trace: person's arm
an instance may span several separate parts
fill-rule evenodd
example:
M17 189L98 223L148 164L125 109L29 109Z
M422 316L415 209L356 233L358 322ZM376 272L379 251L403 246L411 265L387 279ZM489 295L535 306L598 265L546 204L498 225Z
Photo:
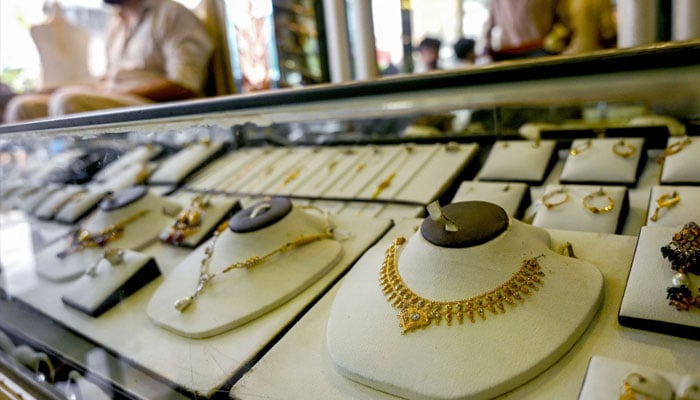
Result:
M187 88L172 81L163 78L151 82L145 83L136 87L129 89L126 93L147 98L156 102L173 101L193 98L198 96L199 94Z

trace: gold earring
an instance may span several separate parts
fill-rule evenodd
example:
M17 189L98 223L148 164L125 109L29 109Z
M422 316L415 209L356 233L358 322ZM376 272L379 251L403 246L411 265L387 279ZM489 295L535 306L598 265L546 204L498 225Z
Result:
M661 208L669 208L674 206L680 202L680 196L677 191L673 191L671 195L666 194L662 194L656 201L656 205L655 210L653 214L650 219L655 222L658 220L658 215Z
M569 200L569 196L568 191L564 188L560 188L556 190L545 194L541 199L542 204L548 209L555 207L564 203ZM558 195L564 195L559 201L551 202L549 200Z
M599 190L589 194L584 197L582 201L584 207L590 211L595 214L607 213L613 210L615 204L614 199L607 194L601 187ZM597 207L589 204L591 200L597 197L607 197L608 203L605 207Z
M635 154L636 150L636 147L630 143L622 139L613 145L612 149L613 153L620 157L624 158L628 158Z

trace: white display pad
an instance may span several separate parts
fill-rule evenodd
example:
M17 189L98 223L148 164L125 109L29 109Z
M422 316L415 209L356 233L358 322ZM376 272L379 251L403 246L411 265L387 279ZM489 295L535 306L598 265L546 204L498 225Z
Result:
M227 191L233 188L241 179L245 177L246 173L251 171L254 166L257 165L264 156L273 150L270 148L255 148L251 149L241 149L216 160L211 163L189 181L186 187L196 190L216 190Z
M432 155L427 164L416 172L398 193L394 196L393 200L397 200L417 203L422 204L427 204L436 199L453 183L458 175L465 167L477 154L479 148L478 144L466 144L448 143L443 145L438 145L437 151Z
M434 145L405 145L400 152L389 163L385 165L375 177L357 194L356 198L371 200L381 199L385 200L396 199L397 195L414 176L424 167L437 151L438 147ZM389 182L383 190L378 190L379 186Z
M106 259L102 258L98 260L93 276L84 274L70 286L62 297L63 301L69 303L83 312L92 315L98 312L112 296L147 265L154 258L144 254L128 250L123 250L123 262L113 266ZM145 278L138 284L142 286L148 283ZM157 270L157 265L153 264L149 266Z
M35 210L34 215L43 219L52 219L56 213L62 209L68 202L78 198L82 192L87 191L86 187L78 185L68 185L53 193L41 204Z
M149 179L149 184L173 184L181 182L185 177L205 162L223 147L223 143L197 143L189 146L163 161L157 170L153 173Z
M389 228L389 221L363 218L346 218L335 216L336 230L349 233L349 238L342 241L343 255L340 261L327 273L307 289L274 310L234 330L203 340L185 338L155 326L148 318L144 310L155 291L164 281L161 277L128 298L97 319L71 311L61 303L60 298L69 284L40 280L34 286L16 294L17 298L110 351L154 373L166 380L202 396L211 396L237 372L266 347L273 338L289 324L334 281L373 243ZM148 248L147 254L154 253L161 271L166 275L174 269L173 260L181 260L182 249L157 244Z
M691 142L683 148L680 152L666 157L664 161L661 178L661 183L668 183L672 184L677 183L700 183L700 137L690 137ZM668 146L682 141L687 138L669 137L668 142Z
M362 165L362 159L368 156L370 152L370 147L349 147L327 148L335 153L326 166L321 168L307 180L292 191L292 195L310 197L321 197L327 194L332 186L336 185L340 180L349 181L353 179L359 165Z
M541 140L538 145L531 141L497 141L493 146L486 161L476 177L481 180L543 182L548 167L552 161L556 144L554 140Z
M681 226L674 227L643 227L639 236L632 265L619 312L621 321L626 320L623 324L645 329L659 330L671 334L683 332L684 327L692 327L700 330L700 309L692 306L690 310L682 312L668 304L666 297L666 288L670 286L672 278L675 273L671 267L671 263L661 255L660 248L670 242L674 233L680 230ZM695 296L700 285L700 277L689 274L691 283L690 288Z
M649 202L646 224L649 226L680 226L690 221L700 221L700 187L680 186L657 186L652 187ZM660 208L658 212L658 217L656 221L652 221L651 219L657 206L657 199L664 194L671 197L674 191L678 193L680 197L680 201L673 206Z
M149 191L145 196L133 203L121 208L107 212L98 210L82 223L81 227L91 232L98 232L107 227L135 215L144 210L150 211L146 214L125 226L123 236L108 243L106 248L122 248L134 250L139 250L157 238L164 226L168 224L181 207L178 203L159 197ZM103 248L87 248L60 258L56 255L68 247L69 239L65 238L57 241L37 254L36 273L46 279L59 281L74 279L78 277L101 256Z
M18 205L20 209L24 210L30 213L32 213L44 202L52 195L60 190L64 186L57 184L49 184L42 186L39 190L35 192L30 195L23 197Z
M345 175L338 178L334 185L327 189L324 195L325 197L342 198L355 198L362 190L373 182L379 175L383 173L388 165L405 150L403 146L371 146L357 155L354 165L345 171Z
M573 344L585 330L598 308L603 289L602 275L593 265L559 255L549 249L549 236L547 232L511 219L509 230L484 244L466 248L447 249L431 244L419 232L412 235L399 253L398 267L407 286L425 298L445 301L461 299L485 292L505 282L520 266L523 259L543 255L539 262L545 272L544 285L534 294L501 316L490 315L483 321L435 325L403 335L397 324L397 312L385 299L378 282L378 274L385 255L373 252L360 260L343 281L331 308L326 335L328 353L341 374L376 389L411 399L436 398L488 399L496 396L523 384L556 362ZM512 360L517 351L517 362L505 363L504 360Z
M149 317L156 325L180 335L193 338L205 338L230 330L275 309L305 289L331 269L342 256L342 244L337 240L323 239L278 255L251 269L236 269L218 277L207 286L204 292L185 311L177 311L174 306L176 301L193 293L199 281L201 260L205 258L205 250L213 239L210 239L181 262L156 291L146 310ZM298 237L325 232L326 226L321 215L314 215L296 206L289 214L275 224L256 231L240 234L227 229L219 236L210 262L209 273L215 273L236 262L241 262L252 256L261 256Z
M237 205L237 200L233 198L223 196L205 195L208 205L201 210L201 221L198 230L190 234L184 239L180 245L187 247L196 247L206 236L210 235L219 223L221 223L223 218L231 214ZM191 200L198 195L190 193L185 196L178 196L183 198L178 200L183 206L183 210L191 208ZM166 241L171 231L171 227L176 219L172 219L166 228L163 229L159 237L161 241Z
M580 392L578 400L619 400L625 378L631 373L636 373L646 377L650 381L657 377L663 378L677 394L681 386L682 376L672 371L663 370L652 367L654 363L650 361L644 365L629 362L595 355L591 358L586 374L583 385Z
M147 177L157 168L157 163L133 163L135 164L125 166L119 171L108 176L103 180L91 183L90 186L98 190L105 190L115 192L137 185L145 183L144 176Z
M290 148L276 150L273 154L275 157L266 162L264 168L256 170L256 174L243 185L237 188L236 191L244 193L258 195L256 194L271 193L280 189L284 180L293 170L297 164L301 163L307 158L311 157L313 150L309 148L302 148L300 149Z
M112 177L121 174L123 170L138 164L143 164L155 156L161 149L161 147L157 145L148 144L135 147L129 150L116 160L106 166L94 175L93 181L97 181L108 180Z
M310 154L306 155L294 165L285 172L276 182L272 183L266 193L278 195L289 195L294 192L313 177L320 175L328 177L332 173L335 168L337 163L334 159L339 149L329 148L313 148Z
M466 181L461 183L452 200L452 203L477 200L490 202L498 205L506 211L508 215L517 217L520 210L524 203L528 188L528 185L524 183L508 182L501 183L473 181Z
M645 364L682 374L697 372L700 341L696 341L622 327L617 324L617 312L634 250L636 237L571 231L550 231L552 238L551 248L556 249L565 241L572 242L576 256L592 263L602 272L605 279L605 301L585 333L560 360L535 378L497 399L539 400L544 399L576 399L592 353ZM336 371L327 354L324 336L330 308L339 285L337 285L316 305L245 375L233 387L230 393L232 398L244 400L301 398L311 400L397 399L396 397L373 389L345 378ZM397 235L411 235L420 224L419 220L403 220L371 251L378 258L382 257L384 250ZM517 350L503 363L507 365L518 361ZM519 332L527 330L520 327Z
M537 202L533 201L533 205L537 209L532 225L545 228L607 233L616 233L620 224L621 212L626 206L626 188L621 186L602 186L604 192L614 200L614 208L608 213L594 213L583 206L583 197L599 190L601 186L573 185L547 185L543 194L551 193L563 187L568 194L569 199L563 203L550 208L545 207L540 197ZM597 196L587 204L601 208L609 204L606 196ZM551 203L558 202L563 194L558 194L547 201Z
M108 195L109 191L105 190L97 190L89 188L88 191L82 194L78 198L68 201L58 212L54 218L56 221L69 224L75 223L78 219L82 217L97 205L102 199Z
M643 138L624 138L625 143L632 144L635 148L634 154L627 158L616 155L613 151L613 146L621 140L620 138L604 138L602 139L575 139L572 144L572 149L585 147L586 142L590 141L590 147L576 155L568 154L560 178L560 182L604 183L633 185L636 181L637 174L645 142ZM626 147L620 146L620 151L628 151Z

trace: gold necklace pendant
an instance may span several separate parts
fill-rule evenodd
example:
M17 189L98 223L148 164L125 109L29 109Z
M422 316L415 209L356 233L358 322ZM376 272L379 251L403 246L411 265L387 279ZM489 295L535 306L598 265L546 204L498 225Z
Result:
M99 232L93 233L81 227L69 236L69 242L66 248L57 254L57 257L62 259L71 254L82 251L86 248L99 247L104 247L110 242L123 236L124 228L129 224L147 214L151 210L145 209L125 219L100 230Z
M205 209L209 207L210 203L206 196L196 196L191 202L190 206L188 208L184 209L176 216L175 220L169 229L168 234L164 241L169 244L182 244L187 237L197 232L201 229L201 223Z
M392 307L399 311L398 318L402 334L425 328L432 324L439 325L443 318L450 327L455 318L460 325L464 322L465 317L474 323L477 315L481 320L486 320L487 311L495 315L506 313L505 303L516 306L516 301L522 302L543 284L544 273L539 264L538 259L544 255L524 260L518 270L514 272L511 278L497 287L481 294L464 299L453 301L436 301L425 298L413 292L403 280L398 270L398 258L397 251L407 240L403 237L398 237L387 250L385 258L380 271L379 281L381 290Z

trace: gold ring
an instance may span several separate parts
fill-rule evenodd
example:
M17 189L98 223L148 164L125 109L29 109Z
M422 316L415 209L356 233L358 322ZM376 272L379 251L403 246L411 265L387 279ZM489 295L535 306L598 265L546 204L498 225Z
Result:
M555 207L564 203L569 199L569 195L565 188L560 188L556 190L545 194L541 199L542 204L548 209ZM558 195L564 195L560 201L552 202L548 201Z
M601 187L600 189L596 191L585 196L582 201L584 207L590 211L595 214L606 213L611 211L614 207L614 202L613 198L608 195ZM607 197L608 203L606 206L601 208L590 205L589 202L596 197Z
M636 150L636 147L630 143L624 140L620 140L614 144L612 148L613 153L623 158L628 158L635 154Z
M656 207L654 212L650 220L656 222L658 219L658 214L661 208L669 208L674 206L680 202L680 196L677 191L673 191L671 195L667 194L662 194L656 201Z
M590 139L588 140L582 144L580 144L571 148L569 153L573 156L574 156L578 155L587 150L590 149L590 148L592 144L592 140Z

